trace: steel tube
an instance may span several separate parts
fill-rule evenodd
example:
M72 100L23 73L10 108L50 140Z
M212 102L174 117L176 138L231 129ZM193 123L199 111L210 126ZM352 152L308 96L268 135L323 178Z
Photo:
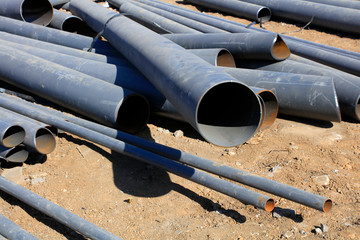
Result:
M257 130L261 117L260 103L255 93L246 86L239 83L232 77L194 55L167 39L155 33L127 18L87 0L76 0L71 2L70 7L72 12L78 15L96 31L102 29L105 22L109 21L103 35L108 41L146 76L149 80L175 107L182 116L208 141L221 146L235 146L248 140ZM239 109L235 112L231 109Z
M2 145L0 145L0 158L2 158L9 162L21 163L26 161L28 157L29 153L28 151L24 146L20 145L13 147L9 148L5 147Z
M353 9L357 9L360 10L360 3L359 1L349 0L304 0L306 1L316 3L320 3L328 5L330 5L347 8Z
M290 74L278 72L253 70L236 68L220 68L222 69L243 83L248 85L272 90L277 97L279 106L279 113L287 115L320 120L340 122L341 118L340 113L337 95L332 77L306 75L300 74Z
M70 0L49 0L49 1L52 5L58 7L56 6L61 6L65 4L70 2Z
M205 49L193 49L187 50L190 52L198 56L214 66L231 67L236 67L235 61L232 55L227 49L221 48L207 48L209 49L203 48Z
M259 5L245 2L234 0L184 0L187 2L209 8L217 11L231 14L235 16L241 17L263 23L269 21L271 16L271 12L269 8L262 6L264 5Z
M78 17L56 9L54 9L54 16L52 20L49 25L54 28L65 31L74 33L80 31L80 29L84 27L85 25L81 18Z
M248 172L233 168L189 153L137 137L93 122L70 115L36 104L31 103L15 97L4 94L0 94L0 106L4 107L25 115L29 112L38 112L38 115L43 116L50 116L62 119L101 133L106 135L129 143L166 157L192 166L233 180L279 196L322 211L328 211L331 207L331 200L281 183L248 173Z
M37 1L29 0L2 0L0 3L0 15L5 16L16 19L35 24L43 25L45 26L50 23L53 16L53 8L51 4L48 0L35 0Z
M37 238L7 218L4 215L0 214L0 236L3 236L8 239L19 240L38 240L38 238Z
M8 148L16 146L20 144L24 141L25 137L25 132L24 128L18 125L17 125L10 121L7 121L5 117L4 119L2 115L0 118L0 144Z
M30 191L19 185L12 182L4 177L0 176L0 189L10 195L18 199L28 205L50 217L61 223L66 226L80 233L84 236L93 239L105 240L111 239L116 240L121 239L117 237L101 228L89 222L75 214L44 198Z
M235 33L231 34L227 33L208 33L206 34L168 34L162 35L170 40L187 49L212 48L226 48L235 58L242 59L253 59L276 60L284 60L290 56L290 50L280 36L275 33Z

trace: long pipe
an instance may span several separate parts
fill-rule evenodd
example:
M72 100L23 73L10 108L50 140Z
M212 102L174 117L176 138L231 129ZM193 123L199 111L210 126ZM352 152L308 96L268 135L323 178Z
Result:
M17 125L10 121L7 121L5 117L4 119L3 116L0 116L0 144L8 148L16 146L20 144L24 141L25 137L25 132L24 128L18 125Z
M290 56L290 50L280 36L275 33L235 33L231 34L227 33L208 33L206 34L165 34L164 36L174 42L187 49L200 48L226 48L235 58L244 59L253 59L276 60L284 60Z
M275 181L248 173L248 172L233 168L192 154L147 140L89 121L73 116L39 105L31 103L15 97L4 94L0 94L0 106L4 107L25 115L30 116L29 113L37 111L39 115L44 116L48 115L62 119L101 133L106 135L129 143L174 160L227 178L238 182L279 196L308 206L326 212L330 210L331 206L331 200Z
M214 66L225 67L236 67L236 64L234 59L232 55L227 49L223 48L205 48L201 49L193 49L187 50L190 52L200 57L206 61Z
M244 2L236 0L184 0L187 2L221 12L232 14L232 15L252 20L263 23L269 21L271 16L271 12L269 8L260 5Z
M2 0L0 3L0 15L24 21L35 24L43 25L45 26L49 24L53 16L53 8L51 4L48 0L38 0L34 1L30 0Z
M8 148L1 145L0 146L0 158L2 158L9 162L21 163L26 161L28 157L29 153L28 151L23 145L19 145L14 147Z
M360 3L359 1L349 0L304 0L307 1L317 3L321 3L323 4L336 6L353 9L357 9L360 10Z
M299 74L290 74L278 72L266 71L260 71L236 68L221 68L226 72L246 84L267 89L271 89L277 97L279 106L279 113L287 115L320 120L340 122L341 119L339 105L333 79L330 77L305 75Z
M99 227L89 222L75 214L46 199L19 185L12 182L4 177L0 176L0 190L1 190L39 211L61 223L66 226L80 233L84 236L92 239L105 240L119 240L119 238Z
M134 132L144 127L149 116L149 108L148 103L145 98L128 90L100 80L54 63L45 60L7 46L0 46L0 76L2 80L65 107L102 123L132 132ZM12 69L21 69L21 71L15 71Z
M61 6L65 4L70 2L70 0L49 0L50 3L55 7Z
M227 181L220 179L209 174L190 167L153 153L100 133L70 122L55 116L45 114L41 111L37 111L34 109L22 109L21 113L27 116L52 125L67 132L71 133L108 148L152 165L165 169L165 170L210 188L237 199L244 203L250 204L254 206L258 207L267 211L272 211L274 207L274 200L268 197L245 188ZM14 103L2 98L3 106L8 104L11 105Z
M38 240L38 238L37 238L7 218L4 215L0 214L0 236L4 236L6 239L15 240Z
M246 86L238 82L232 77L192 54L176 44L129 19L99 5L86 0L72 0L70 6L71 11L82 18L86 22L96 31L102 30L106 21L107 25L102 35L141 72L146 76L149 80L175 107L184 118L208 141L221 146L235 146L246 141L254 135L258 128L261 117L261 109L259 100L254 92ZM236 107L237 111L231 111Z

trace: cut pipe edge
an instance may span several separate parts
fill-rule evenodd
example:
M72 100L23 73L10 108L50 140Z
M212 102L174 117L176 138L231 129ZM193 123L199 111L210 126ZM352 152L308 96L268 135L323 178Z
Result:
M186 50L196 55L214 66L221 67L236 67L236 64L235 60L233 56L227 49L223 48L205 48L201 49L188 49Z
M263 130L271 126L275 121L278 114L279 107L277 98L276 96L271 90L263 89L257 93L264 107L263 108L263 115L262 122L259 130Z
M202 97L197 106L196 117L196 127L198 131L205 140L219 146L228 147L236 146L245 142L251 138L257 131L260 125L262 116L261 105L260 101L256 94L247 86L238 82L222 82L209 89Z
M55 150L56 145L56 141L55 137L52 133L51 131L46 128L39 128L36 132L36 134L34 140L34 146L36 151L42 154L48 154Z
M21 163L26 161L28 157L29 153L24 146L20 145L19 145L9 149L3 156L0 156L6 160L6 161L10 162Z
M218 54L216 61L216 66L229 67L236 67L236 64L234 58L230 52L226 49L221 49Z
M18 125L14 125L12 126L11 126L5 131L1 140L1 144L5 147L9 148L14 147L20 144L24 141L26 134L24 128Z
M274 39L274 41L271 50L272 57L276 60L283 60L287 59L290 55L291 53L289 48L285 42L280 35L276 35L276 36Z
M332 200L328 199L326 201L325 199L323 206L322 211L326 213L330 211L332 207Z
M79 17L75 16L71 17L66 18L62 24L61 29L61 30L73 33L76 33L80 31L85 25L85 24Z
M275 207L275 203L274 199L271 198L267 200L265 204L265 208L264 206L265 211L270 212L272 212L273 211Z
M47 0L39 0L35 1L29 0L23 0L21 4L20 13L21 17L23 21L35 24L46 26L50 23L53 17L53 7L51 3Z
M263 7L259 9L257 13L257 21L261 23L264 23L270 20L271 16L271 11L270 9L266 7Z

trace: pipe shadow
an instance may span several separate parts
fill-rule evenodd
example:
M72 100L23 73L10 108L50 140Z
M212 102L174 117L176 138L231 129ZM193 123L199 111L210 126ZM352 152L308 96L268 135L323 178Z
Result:
M285 120L287 120L292 121L309 125L316 127L323 128L331 128L334 126L332 122L328 121L316 120L314 119L304 118L292 116L280 114L276 117Z
M292 220L296 223L300 223L303 222L303 218L301 214L296 214L294 210L292 209L288 209L277 207L275 207L273 211L273 214L276 213L281 217L284 217Z

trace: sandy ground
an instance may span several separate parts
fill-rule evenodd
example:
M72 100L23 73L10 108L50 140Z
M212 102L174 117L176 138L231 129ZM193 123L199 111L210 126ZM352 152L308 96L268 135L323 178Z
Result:
M147 126L138 136L265 177L332 199L334 204L333 209L327 214L275 196L277 212L285 212L282 217L256 208L165 171L142 163L67 133L59 133L56 150L47 156L33 156L22 166L3 164L3 174L11 177L23 186L52 201L95 224L124 239L302 239L360 239L360 127L359 123L345 122L337 123L313 121L283 117L277 119L271 127L257 134L245 144L231 148L224 148L212 145L203 140L189 125L160 118L153 118ZM55 221L4 193L0 193L0 213L4 215L40 239L84 239L81 235ZM360 52L360 40L352 36L310 28L290 35L349 50ZM281 33L296 31L301 25L273 20L263 25L266 29ZM214 13L210 14L247 24L250 21ZM193 6L169 0L168 2L196 10ZM176 130L181 130L185 136L173 136ZM323 231L316 230L321 224L325 225Z

